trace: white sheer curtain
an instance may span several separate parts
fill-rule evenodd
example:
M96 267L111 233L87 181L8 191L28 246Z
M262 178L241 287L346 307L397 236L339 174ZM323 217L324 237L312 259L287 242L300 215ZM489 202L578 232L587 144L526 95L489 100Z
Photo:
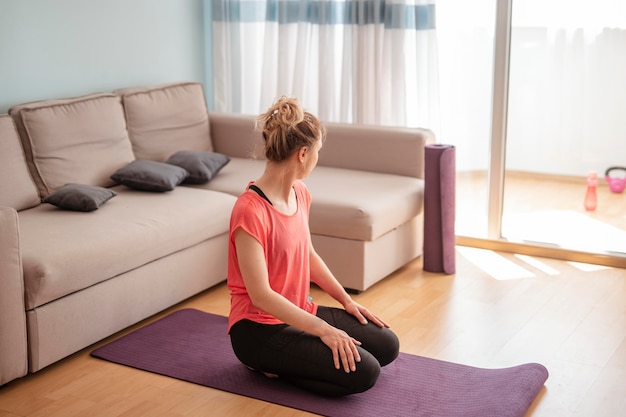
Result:
M509 116L509 130L507 142L507 169L575 176L584 176L590 169L601 173L610 166L626 164L626 151L623 144L626 133L626 122L623 114L626 103L626 2L614 0L597 0L592 3L581 0L527 0L514 4L511 55L511 74Z
M213 101L215 110L257 115L281 95L297 96L307 110L317 113L322 120L374 124L436 128L438 124L438 109L437 46L435 30L435 0L259 0L253 1L215 0L210 2L212 21L207 23L207 29L212 30L213 70Z

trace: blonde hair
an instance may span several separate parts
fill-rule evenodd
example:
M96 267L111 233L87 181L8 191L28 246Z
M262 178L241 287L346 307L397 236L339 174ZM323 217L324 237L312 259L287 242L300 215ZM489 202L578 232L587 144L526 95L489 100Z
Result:
M318 139L323 140L325 136L325 131L317 117L302 108L297 98L290 98L286 96L282 96L264 113L257 117L257 129L261 131L265 144L265 156L269 161L280 162L286 160L295 152L302 147L311 147Z

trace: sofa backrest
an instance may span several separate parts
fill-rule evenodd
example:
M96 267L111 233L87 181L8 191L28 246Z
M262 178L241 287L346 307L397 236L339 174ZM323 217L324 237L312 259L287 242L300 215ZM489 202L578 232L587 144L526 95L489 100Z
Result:
M320 153L318 164L322 166L336 167L414 177L423 179L424 169L424 148L426 144L435 142L434 134L427 129L384 126L363 125L342 123L326 123L327 139Z
M195 82L180 82L178 83L136 88L119 89L114 91L121 96L124 108L129 136L136 158L158 161L165 161L175 152L180 150L213 151L211 139L207 107L202 84Z
M209 116L212 142L215 151L232 157L260 159L265 159L264 150L264 143L261 133L255 128L256 116L222 112L216 112L210 111Z
M132 161L134 157L128 136L121 100L118 95L106 93L98 93L80 97L55 100L46 100L13 106L8 110L14 120L20 135L27 163L41 198L44 198L68 183L75 183L107 187L115 184L109 177L117 170Z
M36 206L40 203L40 199L27 167L19 136L13 120L9 115L0 115L0 206L12 207L16 210L21 210Z

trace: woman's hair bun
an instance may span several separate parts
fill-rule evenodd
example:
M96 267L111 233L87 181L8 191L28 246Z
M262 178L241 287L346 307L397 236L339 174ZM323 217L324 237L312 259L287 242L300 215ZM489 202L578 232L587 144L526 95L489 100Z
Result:
M265 143L265 155L270 160L281 161L287 158L298 148L304 146L311 146L313 142L323 136L324 131L318 119L310 113L304 111L297 98L282 96L267 109L268 110L257 118L257 127L262 133Z
M288 128L296 125L304 120L304 112L297 98L292 98L285 96L281 96L269 110L270 116L268 121L266 122L274 127L283 126Z

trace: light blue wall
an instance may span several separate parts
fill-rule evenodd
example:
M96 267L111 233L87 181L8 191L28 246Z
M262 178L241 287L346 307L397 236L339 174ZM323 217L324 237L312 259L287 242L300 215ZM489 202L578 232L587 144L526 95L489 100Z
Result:
M148 85L186 80L205 82L205 64L203 18L203 0L0 0L0 113L6 113L11 105L41 99L70 97L124 87Z

